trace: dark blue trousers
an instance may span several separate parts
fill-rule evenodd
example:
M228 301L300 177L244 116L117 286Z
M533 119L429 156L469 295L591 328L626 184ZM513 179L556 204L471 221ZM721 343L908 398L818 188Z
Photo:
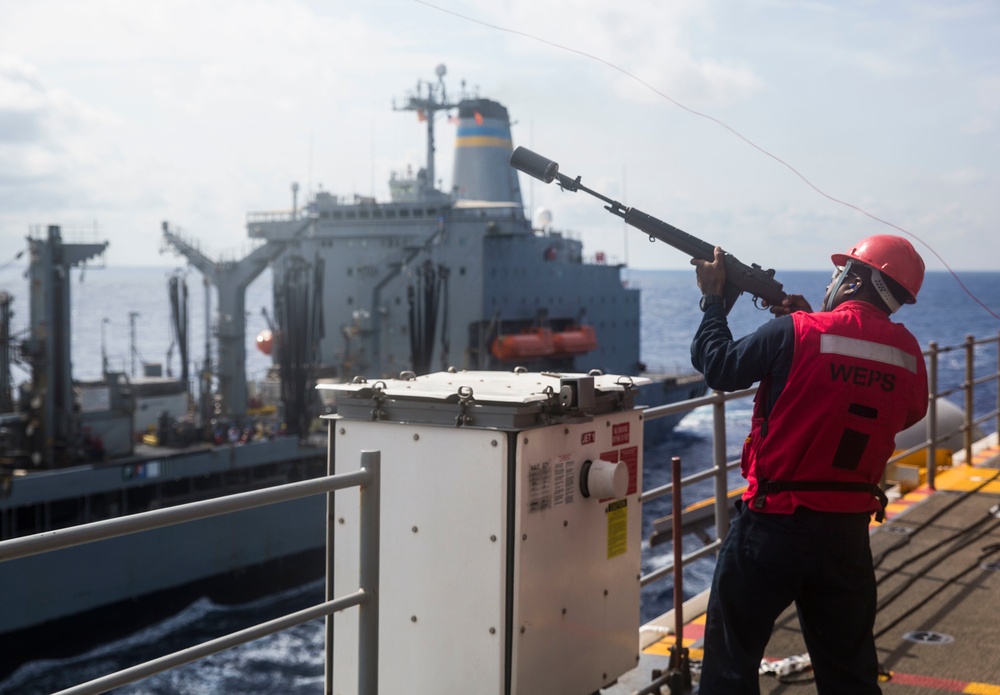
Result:
M704 641L704 656L699 695L759 695L758 669L777 617L794 601L805 641L810 654L818 695L874 695L882 692L878 685L878 664L873 635L877 597L869 538L869 515L816 512L801 508L789 515L753 512L741 504L721 548L711 588ZM770 655L783 658L792 654Z

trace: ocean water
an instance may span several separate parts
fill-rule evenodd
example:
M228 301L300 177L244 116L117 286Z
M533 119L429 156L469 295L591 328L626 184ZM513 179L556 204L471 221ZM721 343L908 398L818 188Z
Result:
M92 268L73 275L73 364L77 378L99 378L103 353L113 368L131 372L133 363L160 362L166 372L180 373L176 349L168 356L171 334L168 321L167 280L172 272L187 273L192 361L200 365L205 353L205 293L197 272L156 268ZM96 645L86 653L67 659L36 661L23 665L0 685L0 693L48 693L281 614L318 603L322 598L322 583L314 583L248 604L224 607L202 598L175 616L112 643ZM322 621L315 621L115 691L163 695L177 693L322 693ZM689 344L700 318L693 271L627 271L626 281L643 290L642 356L650 370L690 372ZM1000 334L1000 322L975 302L949 273L929 273L917 305L904 307L898 316L925 346L932 340L943 346L961 344L969 334L982 339ZM711 459L711 413L706 407L689 414L668 438L644 451L645 488L668 482L670 457L681 456L685 474L706 467ZM254 336L267 325L263 312L271 312L270 278L265 274L248 289L247 365L249 378L263 377L270 360L254 348ZM0 289L14 295L14 337L24 332L28 316L27 289L22 266L0 265ZM818 308L830 274L825 271L779 273L787 291L802 293ZM961 273L961 282L982 302L1000 313L1000 272ZM728 458L736 458L749 424L750 402L736 402L727 410ZM653 618L671 607L673 584L669 579L643 589L643 620ZM749 298L742 298L729 316L734 335L747 333L770 315L754 308ZM689 598L708 586L713 562L705 558L684 571L684 595ZM954 385L964 380L964 358L956 351L941 357L941 385ZM643 551L643 573L669 564L672 549L669 544ZM998 370L996 345L976 349L976 372L978 376ZM648 536L652 520L670 513L670 500L662 498L646 505L644 537ZM977 392L976 414L990 412L996 405L996 384L987 384ZM684 505L712 495L710 482L684 491ZM701 541L685 537L685 548L694 549ZM15 364L15 381L28 376ZM983 430L993 431L992 422L986 422ZM730 485L740 483L736 472Z

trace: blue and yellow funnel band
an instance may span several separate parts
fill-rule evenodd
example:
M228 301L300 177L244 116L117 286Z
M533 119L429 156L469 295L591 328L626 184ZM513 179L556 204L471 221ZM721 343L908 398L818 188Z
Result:
M512 142L510 138L503 138L487 136L470 136L468 137L459 137L456 141L456 147L460 148L465 147L502 147L508 149L512 149Z
M502 147L508 149L512 149L511 133L508 127L501 127L479 124L470 124L464 123L457 128L456 141L456 147Z
M459 139L470 137L490 137L510 140L511 136L509 128L492 126L477 124L461 124L457 130L456 137Z

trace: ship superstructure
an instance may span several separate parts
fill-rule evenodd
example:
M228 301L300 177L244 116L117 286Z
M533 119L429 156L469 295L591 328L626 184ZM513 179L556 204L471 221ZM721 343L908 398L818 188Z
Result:
M508 370L518 365L532 370L577 371L597 370L633 375L641 371L639 348L640 310L639 291L622 286L621 267L585 260L581 242L554 231L534 229L525 213L516 172L508 165L512 147L511 124L506 106L472 94L449 102L439 68L439 84L422 83L398 110L415 111L428 125L428 162L414 175L392 176L388 202L361 196L345 198L318 191L303 210L248 214L248 236L272 243L292 241L306 220L310 228L290 245L301 258L322 258L328 280L323 297L325 332L319 347L319 358L334 379L378 378L410 371L420 374L442 369ZM434 183L434 120L439 112L454 112L448 121L456 123L453 181L447 192ZM276 287L282 283L286 271L280 259L274 268Z

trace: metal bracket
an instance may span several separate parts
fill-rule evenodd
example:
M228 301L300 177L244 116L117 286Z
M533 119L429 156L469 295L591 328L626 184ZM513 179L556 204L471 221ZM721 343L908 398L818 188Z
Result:
M387 418L387 412L383 406L387 398L384 392L387 384L383 381L378 381L373 384L373 393L372 398L374 406L371 412L371 421L378 421Z
M459 412L455 419L456 427L461 427L472 423L473 419L471 415L467 414L467 409L474 401L474 393L472 388L468 386L459 386L457 394L458 396Z

